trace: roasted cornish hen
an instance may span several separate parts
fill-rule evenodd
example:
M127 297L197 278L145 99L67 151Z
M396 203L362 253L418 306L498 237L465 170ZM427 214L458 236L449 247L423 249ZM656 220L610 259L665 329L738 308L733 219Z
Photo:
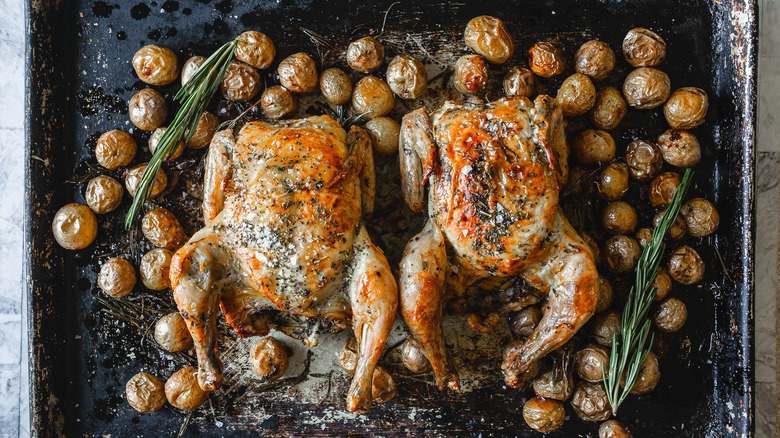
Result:
M282 312L326 320L337 325L351 321L358 344L358 364L348 396L348 410L364 411L370 407L372 376L397 310L397 286L385 256L370 240L361 220L373 210L375 183L372 151L368 134L355 126L347 133L331 118L323 116L272 124L257 122L246 123L235 139L231 130L218 132L211 143L207 159L203 206L205 225L175 255L171 265L171 281L176 302L194 340L199 366L198 380L202 389L211 390L220 386L223 368L218 357L216 325L219 305L231 326L242 336L265 335L275 323L275 315Z
M443 302L463 294L469 285L488 276L506 277L519 276L548 295L543 319L523 345L506 356L502 367L506 382L513 387L521 386L529 371L539 359L564 344L593 315L598 293L598 276L591 251L568 223L558 205L559 184L565 181L567 152L561 110L552 98L542 95L533 102L525 98L504 98L488 104L447 102L430 117L423 108L404 116L399 145L403 192L406 203L415 212L423 209L426 180L430 185L428 203L429 218L423 230L407 244L401 265L400 302L403 320L433 366L438 386L459 389L458 375L448 355L442 333Z

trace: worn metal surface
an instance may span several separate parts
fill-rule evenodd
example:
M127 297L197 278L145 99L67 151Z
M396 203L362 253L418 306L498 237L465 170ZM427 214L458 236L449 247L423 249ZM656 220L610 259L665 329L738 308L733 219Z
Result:
M125 234L120 221L130 202L126 198L117 213L102 217L98 243L82 251L68 252L55 245L49 226L54 212L67 202L83 202L83 185L65 182L88 173L97 134L112 128L130 129L125 103L142 85L133 74L129 59L141 45L154 42L175 49L182 63L190 54L206 54L245 29L262 30L277 43L277 59L300 50L322 55L326 63L335 58L349 41L363 35L379 33L389 2L342 1L338 7L323 1L264 2L258 6L229 1L200 0L191 4L173 1L140 3L28 1L28 32L26 286L29 299L32 428L35 436L171 436L178 430L185 416L168 408L151 415L139 415L124 402L124 382L141 369L165 378L182 364L152 347L137 328L102 311L94 284L97 263L117 249L136 263L147 246L126 244L141 237L137 231ZM673 5L657 0L593 1L468 1L461 3L399 2L392 9L381 37L389 59L397 53L410 53L424 60L435 85L422 102L396 104L395 117L422 103L430 107L446 95L447 68L466 50L461 40L463 25L474 15L489 14L504 18L516 41L516 56L505 66L492 68L490 98L499 97L502 74L513 64L525 65L524 51L540 38L561 42L569 61L581 42L601 38L618 51L625 31L636 26L650 27L665 37L670 51L662 69L670 75L672 87L699 86L708 92L711 104L706 125L696 130L705 152L690 195L710 198L721 211L720 231L706 240L692 242L707 261L707 276L700 287L674 289L689 307L689 321L680 333L663 337L662 380L656 392L629 400L619 413L637 436L750 436L753 420L753 180L757 9L753 1L720 2L688 1ZM494 335L478 335L465 327L460 317L447 319L447 335L468 390L458 394L439 392L429 376L410 376L399 364L397 350L388 352L382 362L395 373L399 393L391 403L375 405L367 416L346 414L344 398L349 379L337 366L334 355L346 335L324 336L313 350L309 377L294 390L263 391L252 378L245 359L252 340L222 339L222 356L226 366L225 385L193 417L186 432L193 436L290 436L294 435L343 436L536 436L522 421L522 405L531 393L504 388L498 370L501 349L511 338L503 321ZM407 239L421 228L422 218L411 214L400 202L396 159L378 159L379 198L372 232L394 266ZM620 149L637 133L652 139L665 128L661 111L632 112L615 134ZM191 211L196 202L178 187L162 203L177 213L191 233L198 225ZM567 405L569 419L557 436L593 436L597 425L581 423ZM135 301L153 307L171 306L169 293L153 295L138 286ZM287 376L297 375L303 368L308 349L287 338L284 342L295 349ZM333 53L315 45L298 27L311 28L337 47ZM615 75L601 84L619 87L629 68L620 60ZM399 322L389 345L406 336ZM728 276L718 262L713 247L723 255ZM301 102L301 112L311 111L312 97ZM542 82L553 93L561 79ZM136 131L140 149L149 135ZM571 131L585 126L583 120L572 120ZM189 152L189 163L197 164L200 153ZM162 87L169 100L177 86ZM646 220L651 210L640 207L640 215ZM630 195L643 196L637 187Z

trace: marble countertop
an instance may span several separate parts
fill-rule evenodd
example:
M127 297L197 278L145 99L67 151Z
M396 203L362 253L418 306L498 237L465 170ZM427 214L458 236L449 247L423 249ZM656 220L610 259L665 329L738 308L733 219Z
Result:
M4 208L0 210L0 437L29 437L29 425L27 355L27 322L25 316L26 300L22 293L24 160L24 27L23 2L12 0L0 0L3 12L0 17L0 91L0 193L4 193ZM756 290L756 436L762 438L775 436L775 344L775 324L776 283L778 267L777 247L778 225L778 172L780 168L780 121L776 120L780 111L780 0L760 0L758 141L756 191L757 195Z

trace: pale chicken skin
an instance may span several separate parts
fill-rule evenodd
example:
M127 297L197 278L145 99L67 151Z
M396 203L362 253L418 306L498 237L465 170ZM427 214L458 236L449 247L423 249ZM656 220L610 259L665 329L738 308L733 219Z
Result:
M222 383L222 365L218 356L216 323L220 306L230 325L242 336L265 335L274 326L275 314L285 312L323 320L337 326L352 322L359 347L358 365L347 398L348 410L362 413L370 407L373 371L386 342L397 308L398 298L397 285L384 254L369 239L362 220L373 211L375 180L372 152L368 135L361 128L353 127L348 134L331 118L322 116L270 124L256 121L245 124L235 139L231 130L221 131L214 136L207 156L203 206L205 227L195 234L175 255L171 264L171 279L175 300L193 338L199 364L198 381L203 390L213 390ZM291 328L276 326L280 330L294 336Z
M523 345L506 355L502 368L507 385L521 387L537 361L566 342L593 314L597 299L598 277L592 253L568 222L558 206L559 186L567 177L567 149L561 110L550 96L540 96L533 102L525 98L505 98L487 104L447 102L430 117L424 108L405 115L402 124L399 146L403 194L407 204L413 211L421 211L424 203L425 183L429 183L428 220L422 232L409 241L401 262L400 305L403 320L433 366L438 387L459 389L458 374L447 352L442 332L443 302L461 295L473 283L488 276L503 277L520 276L548 296L542 320Z

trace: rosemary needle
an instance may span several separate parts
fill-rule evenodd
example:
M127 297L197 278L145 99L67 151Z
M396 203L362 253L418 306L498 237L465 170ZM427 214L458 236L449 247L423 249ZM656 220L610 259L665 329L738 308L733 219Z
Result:
M653 336L650 332L650 323L648 312L655 294L655 289L652 285L665 248L664 238L676 220L693 173L692 169L687 169L671 200L659 224L654 228L651 239L645 247L637 264L635 282L631 289L623 311L620 332L613 335L608 370L602 370L606 392L613 414L617 414L618 408L628 395L636 382L640 367L649 353L653 342ZM625 383L621 389L620 380L625 375Z
M130 229L139 211L146 201L150 192L164 158L182 141L186 144L194 132L201 115L217 88L224 73L232 58L235 47L237 43L233 40L223 45L206 60L193 76L175 95L174 100L182 104L173 121L168 127L162 136L157 147L142 176L130 209L126 216L124 225L126 229Z

